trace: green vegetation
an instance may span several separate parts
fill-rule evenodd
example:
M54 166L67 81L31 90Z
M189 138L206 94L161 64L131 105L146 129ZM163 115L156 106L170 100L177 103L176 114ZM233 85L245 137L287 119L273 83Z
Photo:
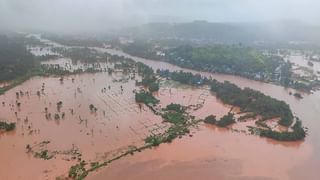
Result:
M228 113L227 115L223 116L220 120L216 122L216 125L220 127L225 127L230 125L234 123L236 123L234 116L234 114L232 113Z
M152 146L148 144L141 147L136 148L138 147L129 148L127 151L116 156L111 159L105 161L101 163L96 162L92 165L91 163L91 167L87 169L84 167L88 164L84 161L81 161L80 163L73 166L69 169L69 177L76 180L83 180L89 173L94 171L102 167L106 166L114 161L115 161L123 157L134 154L136 152L140 152L143 150L151 147Z
M154 135L150 135L152 136L148 136L145 140L145 143L150 144L153 146L157 146L161 144L163 141L162 137L160 136Z
M73 62L79 61L86 62L96 62L98 60L97 57L97 51L87 48L74 48L64 49L66 48L60 49L57 48L54 50L62 54L66 57L67 57L71 58Z
M142 85L148 87L148 88L150 92L154 92L158 91L160 87L159 88L159 83L157 82L157 78L155 76L153 69L146 65L140 62L136 63L136 65L139 75L143 76L142 77L142 81L137 83L137 85Z
M82 35L81 39L77 36L64 35L60 35L45 33L47 34L43 34L42 37L66 46L77 46L96 47L102 47L104 43L97 38L94 38L90 36Z
M269 96L267 96L260 92L247 88L242 89L231 83L226 81L222 83L215 80L211 81L211 91L215 92L216 96L220 99L225 103L240 107L242 112L252 112L261 115L263 119L267 119L279 117L281 118L279 124L289 127L293 121L293 115L288 104L287 105L284 101L280 101Z
M77 164L71 167L69 171L69 178L72 178L76 180L80 180L84 179L87 175L88 173L85 168L86 163L83 161L81 161L80 164Z
M292 94L297 98L302 99L303 98L301 94L296 92L297 93Z
M290 62L286 62L281 56L269 54L267 55L262 52L257 48L246 47L241 44L233 45L222 44L218 45L194 46L188 45L176 45L163 48L159 46L157 42L141 42L140 41L129 44L122 47L122 50L132 55L151 59L165 61L169 63L177 65L181 67L202 71L227 74L236 75L251 79L267 82L272 82L286 87L290 87L304 91L309 91L315 88L320 84L316 81L312 81L297 77L294 77L292 71L292 65ZM306 81L306 83L300 82L302 81Z
M25 76L29 73L30 73L30 70L34 68L37 64L32 54L26 49L24 39L23 37L15 36L4 36L0 35L0 82L3 81L8 81Z
M46 160L48 160L54 157L54 156L49 154L48 150L44 150L40 152L35 152L34 157Z
M227 81L223 82L219 82L216 80L211 80L204 78L200 76L182 72L170 72L167 70L159 70L158 73L160 76L173 79L179 82L194 85L200 85L197 83L193 83L192 79L196 77L204 83L201 84L207 84L211 86L211 91L215 93L216 97L220 99L224 103L239 107L242 112L247 112L251 114L247 117L254 117L259 114L263 118L258 122L260 126L265 127L267 126L263 121L274 118L279 118L281 119L277 122L281 125L288 127L292 126L293 120L293 114L288 104L283 101L280 101L264 94L258 91L253 90L249 88L242 89L235 85ZM261 135L279 140L294 140L298 140L304 139L306 133L300 122L296 122L293 126L293 132L279 132L271 131L269 128L266 130L258 128L258 132L262 131ZM235 122L232 114L228 114L223 118L218 121L210 120L211 118L204 121L207 123L215 124L218 126L224 127ZM170 114L169 113L170 117L175 116ZM243 117L239 119L243 119Z
M146 143L151 145L153 146L157 146L162 143L169 143L176 138L186 134L190 132L188 128L194 124L198 121L194 121L185 111L185 107L179 104L170 104L165 108L164 108L162 113L162 117L165 121L166 122L170 123L171 125L164 133L156 135L152 135L146 138L145 141Z
M167 112L161 116L166 120L164 121L169 122L175 124L184 124L186 122L186 118L182 113L178 112Z
M92 104L90 104L89 107L90 111L93 112L97 112L97 108Z
M138 72L141 76L147 76L147 77L155 75L154 74L154 72L152 68L140 62L137 62L136 65Z
M260 136L265 137L266 137L281 141L295 141L304 139L306 135L305 129L302 126L302 124L300 120L297 120L297 121L293 127L292 126L293 131L291 132L281 132L275 131L268 129L255 128L251 127L252 128L251 131L253 133L260 134Z
M211 115L205 118L204 122L210 124L214 124L220 127L226 127L232 124L236 123L234 116L234 114L229 112L228 114L224 116L219 120L216 119L216 116Z
M140 42L137 42L132 44L124 46L123 50L128 53L136 56L158 60L163 60L181 67L203 71L214 72L238 75L248 78L266 81L277 81L277 68L281 67L286 65L285 61L279 56L267 56L258 51L258 50L240 45L218 45L202 47L196 47L188 45L179 46L165 50L158 48L153 48L154 45ZM157 55L157 53L164 51L164 56ZM282 75L291 75L282 71ZM283 70L287 70L285 67Z
M153 49L151 44L141 41L136 41L135 43L122 46L122 50L127 53L136 56L140 57L153 59L158 60L160 60L160 57L156 55L155 50L156 49Z
M15 123L8 123L1 121L0 122L0 130L11 131L15 129L16 125Z
M180 113L184 113L186 108L183 106L179 104L176 104L172 103L168 105L167 105L165 109L163 110L170 111L174 111Z
M34 56L26 49L25 38L18 35L6 36L0 35L0 82L8 82L8 85L0 88L0 95L5 93L8 90L18 85L27 80L33 76L40 75L41 73L39 70L39 62L35 60Z
M207 116L204 120L205 123L212 124L216 124L217 120L216 121L216 116L212 115L208 115L210 116Z
M154 83L149 84L149 88L148 88L150 92L154 92L159 91L160 87L159 88L159 83L152 82Z
M148 104L154 105L158 103L160 101L154 97L151 93L142 91L142 92L137 93L135 94L135 98L136 102L141 103L145 103L143 104L150 105Z
M171 72L168 70L157 70L157 73L162 77L168 78L179 82L184 84L197 85L203 85L203 84L208 82L208 79L206 78L201 77L201 75L199 74L195 74L195 75L189 72L177 71Z
M169 61L180 66L203 71L218 72L224 73L241 75L246 77L250 77L254 78L255 75L259 73L261 75L267 75L267 73L273 73L283 60L278 57L268 57L263 55L259 52L251 48L244 47L240 46L216 45L217 46L199 47L200 48L189 46L182 46L172 49L169 53Z

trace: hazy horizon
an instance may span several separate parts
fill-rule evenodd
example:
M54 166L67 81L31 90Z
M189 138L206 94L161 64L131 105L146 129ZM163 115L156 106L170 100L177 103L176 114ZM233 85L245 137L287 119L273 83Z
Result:
M266 1L250 0L201 0L195 1L189 0L185 1L177 0L81 0L58 0L54 1L44 0L31 0L27 1L21 0L0 0L0 17L1 29L18 30L34 30L57 31L77 31L81 32L102 31L129 26L133 26L153 22L190 22L196 20L203 20L211 22L242 22L253 23L280 22L284 21L299 22L319 25L320 14L316 8L320 6L320 2L315 0L307 0L303 1L297 0L270 0Z

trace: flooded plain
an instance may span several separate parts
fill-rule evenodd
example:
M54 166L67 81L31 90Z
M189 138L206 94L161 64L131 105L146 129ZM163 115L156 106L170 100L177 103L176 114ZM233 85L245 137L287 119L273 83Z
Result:
M249 87L286 102L290 105L294 114L302 119L303 123L309 130L309 134L304 141L294 142L279 142L265 138L255 137L205 125L201 126L192 138L188 137L174 141L172 144L164 144L154 150L141 153L136 156L121 160L112 165L101 172L91 176L91 179L102 179L105 177L115 178L119 176L123 179L176 179L180 178L191 179L309 179L314 180L318 179L318 174L317 169L320 165L320 134L318 130L320 123L318 116L320 113L320 92L318 91L312 94L304 94L304 98L299 100L288 93L296 90L271 84L264 83L228 75L206 73L181 68L164 62L153 61L131 56L123 52L111 49L106 51L112 54L122 55L144 63L156 69L168 69L172 71L176 71L183 70L189 72L196 73L222 81L227 80L241 87ZM214 112L217 108L214 106L207 106ZM125 171L129 172L127 177L121 176ZM215 159L217 161L209 161Z
M118 82L124 76L122 72L110 74L102 72L98 73L65 76L61 82L61 77L35 77L14 88L0 96L0 119L18 123L14 132L0 134L0 161L3 162L0 168L0 179L54 179L61 175L66 175L70 167L78 162L79 158L91 162L105 160L133 146L139 146L145 143L143 139L152 134L161 133L167 128L167 124L162 122L161 117L156 116L145 105L140 109L134 98L134 90L140 88L135 85L135 79L130 79L126 82ZM130 56L120 51L110 49L94 48L102 52L126 56L150 66L155 69L183 70L214 78L220 81L228 80L242 87L249 87L281 100L287 101L295 115L301 118L304 125L309 128L309 134L304 141L294 142L280 142L210 125L200 124L192 129L190 135L175 140L169 144L162 144L158 147L146 150L121 159L89 175L88 179L131 179L200 179L318 179L318 167L320 167L320 135L318 131L320 124L318 117L320 113L320 91L305 96L300 100L288 94L294 90L234 76L199 72L185 69L163 62L154 61ZM198 105L202 107L191 113L198 118L203 118L212 114L221 117L230 111L231 107L222 103L209 92L208 87L195 88L164 82L155 97L159 99L162 107L173 102L185 105ZM26 148L28 144L36 150L48 150L54 157L48 160L36 158ZM80 64L73 66L69 59L60 59L45 63L66 66L72 68L87 67L87 65ZM90 104L98 109L94 112L89 109ZM38 145L44 141L50 142L42 146ZM236 126L247 126L236 124L234 128L242 128ZM22 90L23 95L15 95ZM47 113L52 114L52 118L48 118ZM61 100L62 106L56 106ZM60 118L53 118L57 113ZM75 151L82 155L70 153ZM17 106L17 101L21 103L20 107Z

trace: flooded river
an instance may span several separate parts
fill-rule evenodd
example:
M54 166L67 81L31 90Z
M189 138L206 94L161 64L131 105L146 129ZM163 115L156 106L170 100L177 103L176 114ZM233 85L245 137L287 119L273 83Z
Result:
M271 84L264 83L228 75L215 74L200 72L205 76L214 78L220 81L227 80L241 87L249 87L286 102L290 105L295 115L301 118L305 126L309 128L309 135L304 142L292 142L288 143L278 142L269 139L243 135L222 130L218 128L203 126L195 134L192 138L188 137L174 141L172 144L164 144L157 148L117 162L92 176L91 179L102 179L106 178L115 179L177 179L181 178L188 179L308 179L315 180L319 178L318 167L320 167L320 135L319 131L320 125L319 117L320 111L320 91L310 95L305 94L305 98L299 100L290 95L289 92L294 90ZM200 73L196 71L185 69L163 62L148 60L142 58L134 57L117 50L107 49L108 53L129 57L146 64L156 69L182 70L196 73ZM213 113L216 107L211 107Z
M143 139L153 133L158 133L168 128L160 117L156 116L146 107L139 108L134 99L135 80L133 79L125 83L114 81L123 77L122 73L115 73L111 75L107 73L97 73L66 76L61 82L60 77L36 77L31 79L0 96L0 102L6 102L0 109L0 119L18 123L15 132L0 134L0 162L6 162L0 165L0 179L54 179L58 176L67 174L70 166L76 164L77 160L66 154L57 154L53 159L47 160L34 158L31 154L26 152L26 144L35 145L42 141L50 141L47 148L52 151L66 151L72 148L77 148L82 154L81 158L93 162L107 159L131 146L138 146L144 143ZM96 180L113 179L117 180L178 179L182 178L187 180L204 179L307 179L314 180L319 179L320 155L320 123L319 119L320 109L320 91L309 95L305 94L303 99L299 100L290 95L294 90L230 75L213 74L201 72L204 76L215 78L220 81L227 80L236 84L241 87L249 87L281 100L287 101L295 115L301 118L304 125L309 128L309 134L305 141L293 142L279 142L265 138L233 132L223 128L202 124L191 130L191 135L177 139L169 144L161 144L158 148L149 149L121 159L89 175L88 179ZM207 88L176 87L163 84L156 96L164 106L173 102L180 103L184 105L203 104L203 107L193 113L196 117L201 118L214 114L221 117L229 111L231 107L223 104L212 95ZM146 64L156 69L182 70L194 73L200 72L180 68L171 64L134 57L117 50L98 48L94 48L102 52L125 56ZM59 120L45 118L45 106L51 114L66 114ZM49 60L50 64L65 64L71 60L60 60L56 62ZM90 112L89 107L90 103L97 107L97 112ZM29 93L17 98L15 93L21 91ZM60 110L56 104L60 101L64 102ZM16 101L21 102L21 107L16 107ZM42 93L37 96L37 90Z

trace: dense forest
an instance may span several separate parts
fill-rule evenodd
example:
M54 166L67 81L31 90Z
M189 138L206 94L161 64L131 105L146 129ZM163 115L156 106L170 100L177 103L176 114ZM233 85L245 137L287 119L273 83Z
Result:
M236 45L216 45L203 47L199 47L188 45L184 45L168 48L162 48L154 44L140 41L122 46L123 51L129 54L140 57L157 60L162 60L181 67L203 71L239 75L250 79L254 79L264 81L274 81L289 86L291 82L289 81L291 77L290 70L291 66L278 56L268 56L253 48L245 47L240 44Z
M232 44L236 43L255 44L259 41L265 45L284 47L291 46L290 41L301 41L319 45L320 43L320 38L319 27L299 22L288 21L269 24L271 22L265 23L225 23L201 21L192 21L194 22L178 23L150 23L139 26L124 29L120 34L124 36L132 36L136 38L153 39L176 39L191 40L197 43L213 44L220 43L227 43ZM274 31L273 27L278 27L278 31ZM305 47L306 43L303 44Z
M121 46L123 51L132 55L149 59L164 61L185 68L208 72L235 75L241 76L250 79L266 82L271 82L280 85L308 92L317 87L319 82L313 81L303 82L306 80L297 78L292 74L293 68L291 63L276 55L266 55L260 50L254 48L246 47L240 44L234 45L226 45L200 46L182 45L175 47L162 47L153 42L154 43L139 41Z
M227 46L229 45L216 45L214 46L202 47L182 46L172 49L167 52L167 59L172 63L184 67L204 71L225 73L232 74L237 74L254 78L260 79L264 79L274 72L276 68L280 66L280 64L285 62L278 57L271 57L265 56L261 53L251 48L243 47L239 45Z
M26 48L24 42L24 38L22 37L0 35L0 82L5 81L12 80L18 77L24 76L34 67L36 63L33 56Z

